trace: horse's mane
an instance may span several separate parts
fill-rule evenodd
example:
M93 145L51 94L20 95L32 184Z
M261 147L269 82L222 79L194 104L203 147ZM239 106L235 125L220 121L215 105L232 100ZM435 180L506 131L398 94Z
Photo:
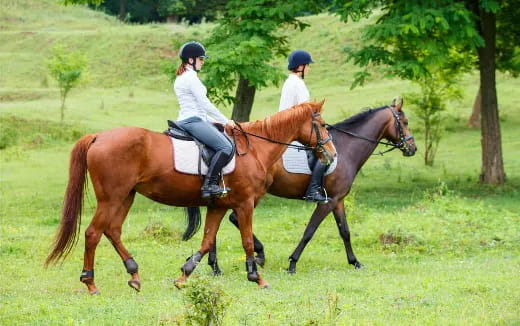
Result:
M388 106L381 106L383 107L373 108L368 108L361 112L349 118L333 125L336 127L344 129L353 128L365 122L371 118L373 114L386 108Z
M320 112L320 108L321 104L316 102L305 102L269 116L268 116L262 120L259 120L242 124L243 127L249 132L263 135L270 138L275 139L282 135L285 135L288 127L300 125L302 121L311 116L313 112Z

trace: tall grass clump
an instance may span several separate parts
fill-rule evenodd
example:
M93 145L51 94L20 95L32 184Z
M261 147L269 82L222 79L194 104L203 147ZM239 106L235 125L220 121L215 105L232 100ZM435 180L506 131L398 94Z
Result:
M185 312L183 325L194 326L217 326L224 325L223 321L230 299L215 279L207 277L200 276L193 279L189 285L184 290Z

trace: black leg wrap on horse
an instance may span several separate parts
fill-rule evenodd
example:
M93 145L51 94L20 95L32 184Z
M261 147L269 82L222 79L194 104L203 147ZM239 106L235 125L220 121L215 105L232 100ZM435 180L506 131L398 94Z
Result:
M133 258L128 258L127 260L123 261L124 264L128 273L130 274L137 273L138 271L138 265Z
M82 272L80 276L80 281L82 282L86 279L94 279L94 270L82 270Z
M181 271L185 274L189 276L191 274L202 258L202 254L198 251L196 253L191 256L187 258L186 263L181 267Z
M257 282L259 278L257 270L256 262L254 257L247 257L246 260L246 264L247 276L248 280L253 282Z

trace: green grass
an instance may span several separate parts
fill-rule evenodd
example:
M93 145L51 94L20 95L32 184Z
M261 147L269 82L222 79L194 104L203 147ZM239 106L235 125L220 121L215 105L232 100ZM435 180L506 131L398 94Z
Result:
M201 232L186 243L179 240L184 229L182 209L160 205L138 196L123 228L123 241L140 266L142 293L136 293L126 285L128 276L112 246L103 238L96 253L96 281L102 294L92 298L79 280L82 263L84 240L82 236L67 261L46 270L42 266L57 228L68 174L69 151L80 134L129 124L161 131L166 127L165 120L177 117L178 106L167 77L160 71L161 60L175 60L179 41L204 36L212 26L156 25L123 25L115 19L79 6L61 7L52 1L6 0L0 8L0 66L0 190L0 325L175 325L185 323L185 295L172 286L186 257L198 250L202 236ZM446 116L448 129L441 142L434 167L424 167L421 155L422 137L413 110L404 106L420 150L415 157L405 158L396 152L370 158L358 176L346 204L355 254L366 267L358 271L349 266L333 218L327 217L299 261L296 275L286 275L287 258L295 247L314 208L312 204L266 196L255 212L254 231L266 246L267 263L261 273L272 286L267 292L246 281L245 259L238 231L225 221L218 234L219 261L225 275L210 282L224 290L231 300L224 321L224 325L386 325L391 324L442 325L519 325L520 285L517 274L520 269L520 215L517 208L520 196L520 111L516 99L520 81L499 73L497 86L501 118L502 146L508 183L498 188L478 185L481 161L480 132L464 127L477 89L478 75L470 74L463 79L464 99L449 104ZM388 104L394 95L408 93L414 86L399 80L376 77L364 87L350 90L353 73L358 69L344 61L344 45L357 45L361 23L344 25L335 17L321 15L304 18L312 26L302 32L288 30L293 48L309 48L315 62L306 80L313 99L326 99L324 116L329 123L342 120L366 107ZM59 124L59 92L46 71L46 60L57 41L85 52L89 61L89 76L80 88L72 90L68 98L64 124ZM280 87L272 86L257 92L252 118L257 120L277 111ZM85 231L95 208L95 197L89 187L81 229ZM190 283L211 273L205 263L198 267ZM284 69L284 58L274 63ZM229 117L232 107L221 107Z

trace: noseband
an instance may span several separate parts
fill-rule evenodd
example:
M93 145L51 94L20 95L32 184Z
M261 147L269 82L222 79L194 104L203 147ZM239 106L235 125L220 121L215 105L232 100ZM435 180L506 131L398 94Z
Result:
M321 114L317 112L312 114L312 124L313 128L311 130L311 134L309 138L310 139L312 139L312 135L313 131L315 131L317 139L317 146L312 149L317 153L321 153L325 152L324 145L333 140L329 134L327 138L323 139L319 131L319 124L316 118L321 116Z
M394 117L394 121L397 133L399 134L399 142L397 143L392 142L394 147L392 150L398 147L401 151L405 152L409 151L409 150L407 142L408 141L415 138L410 134L410 136L406 137L403 130L400 118L396 111L392 108L394 107L388 106L390 107L387 107L392 113Z

